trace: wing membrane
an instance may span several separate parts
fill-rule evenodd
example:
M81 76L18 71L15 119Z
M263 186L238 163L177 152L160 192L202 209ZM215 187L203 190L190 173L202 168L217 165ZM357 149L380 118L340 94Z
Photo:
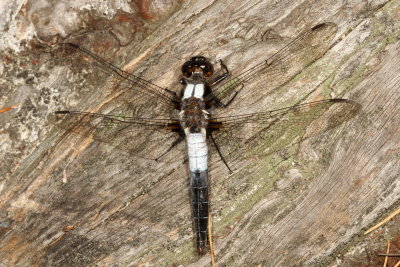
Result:
M125 86L134 91L139 91L143 93L151 94L152 96L156 96L160 99L166 103L175 107L179 102L179 100L175 93L166 88L161 87L139 77L125 71L112 64L101 57L82 47L78 45L70 43L66 43L65 46L79 52L82 56L81 62L86 60L88 65L91 65L111 75L118 80Z
M162 118L140 118L118 115L107 115L95 113L72 111L58 111L50 115L50 122L67 131L91 138L94 140L106 143L121 150L140 157L148 159L155 159L168 149L171 144L177 139L177 134L171 130L179 130L180 126L179 121Z
M257 81L261 79L266 80L263 83L263 91L269 91L283 84L313 62L322 56L328 50L330 42L337 30L335 23L323 23L312 28L299 36L273 55L265 60L217 87L213 89L213 93L206 98L208 102L214 96L221 100L226 98L232 94L236 89L246 83ZM269 88L264 88L266 84Z
M344 99L330 99L306 103L270 111L233 116L214 118L210 121L209 127L212 129L219 129L214 135L223 155L225 156L227 161L235 169L235 162L250 158L266 156L279 151L290 145L320 134L338 126L355 116L359 111L360 105L350 100Z

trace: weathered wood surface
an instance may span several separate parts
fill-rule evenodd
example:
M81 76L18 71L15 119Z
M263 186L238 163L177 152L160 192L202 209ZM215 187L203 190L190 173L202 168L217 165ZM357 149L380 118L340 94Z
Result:
M116 108L115 91L91 87L88 80L70 71L48 51L58 43L66 40L80 43L129 70L160 85L179 89L177 74L182 63L191 56L201 54L213 60L223 59L234 73L243 69L254 60L273 52L303 31L321 22L329 21L337 24L338 30L331 48L322 58L307 68L271 98L252 108L263 109L266 103L274 108L284 106L293 96L310 94L308 100L320 99L322 95L343 96L362 104L362 110L356 117L331 131L306 141L283 153L261 159L263 168L254 173L230 176L222 171L211 178L214 245L217 262L221 266L250 266L341 265L340 256L352 248L348 244L386 210L394 209L399 198L400 118L400 40L400 1L394 1L229 1L191 1L175 4L165 1L128 3L124 6L110 0L107 7L85 6L69 1L63 1L44 7L32 0L21 7L9 5L1 10L6 18L2 28L1 108L17 104L21 106L0 114L2 158L0 184L0 264L6 266L148 266L179 265L208 266L210 261L209 256L197 259L191 223L187 175L183 164L158 163L133 158L121 151L78 135L66 133L48 123L47 116L51 111L66 108L92 111L101 106ZM261 92L249 90L238 96L240 104ZM215 157L210 163L220 169L220 162ZM20 53L7 49L18 47L24 51ZM32 32L38 37L30 40ZM30 44L17 45L24 40Z

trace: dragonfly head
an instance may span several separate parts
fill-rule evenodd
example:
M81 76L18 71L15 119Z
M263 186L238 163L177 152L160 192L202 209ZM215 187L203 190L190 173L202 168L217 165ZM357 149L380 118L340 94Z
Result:
M197 57L193 57L188 61L184 63L181 69L184 76L188 78L194 76L198 76L206 78L211 77L213 74L214 70L212 65L205 57L201 56L195 56Z

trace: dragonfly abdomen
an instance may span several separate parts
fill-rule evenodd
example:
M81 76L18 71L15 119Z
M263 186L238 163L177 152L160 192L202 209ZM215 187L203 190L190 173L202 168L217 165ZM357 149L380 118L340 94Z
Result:
M208 216L208 151L205 131L201 131L200 133L187 133L187 141L189 162L190 184L192 211L194 223L194 228L196 236L197 247L198 253L200 256L205 254L205 250L207 242Z
M205 104L203 100L203 96L205 91L205 83L192 83L186 80L186 85L181 104L180 123L185 132L187 144L189 162L190 184L191 197L193 220L198 252L200 256L205 254L206 250L208 233L208 174L208 151L206 139L207 138L206 129L208 122L208 113L205 109Z
M205 131L198 133L187 133L187 143L189 163L189 168L190 172L205 171L208 169L208 151Z
M201 256L206 253L206 248L208 236L208 179L207 171L202 171L190 172L190 185L192 204L192 209L196 239L198 254Z

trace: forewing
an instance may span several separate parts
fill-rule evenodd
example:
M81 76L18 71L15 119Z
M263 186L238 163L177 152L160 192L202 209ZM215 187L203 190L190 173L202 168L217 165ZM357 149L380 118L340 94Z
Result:
M75 110L87 111L99 113L110 113L113 107L125 107L125 112L129 112L128 116L149 117L159 116L162 114L167 117L171 111L177 107L177 102L175 94L146 80L129 73L117 67L115 63L109 62L102 57L111 58L111 56L99 56L79 46L70 44L62 44L55 52L54 62L58 66L63 66L64 83L63 86L68 88L61 93L61 99L66 99L75 104L71 107ZM105 112L101 111L105 109L103 105L107 105Z
M212 100L212 95L221 100L229 99L235 91L239 90L242 85L246 85L246 90L255 90L264 94L269 93L274 89L282 85L306 67L319 58L327 51L332 40L337 30L336 24L332 23L324 23L316 26L302 34L278 51L278 52L242 73L232 78L224 83L213 89L213 93L206 100ZM263 86L262 91L247 85L260 80L264 81L257 83Z
M112 75L115 79L120 81L121 85L128 88L136 93L148 94L174 107L179 103L179 100L174 92L170 91L168 88L164 88L148 81L138 76L132 74L118 67L112 63L106 60L85 48L76 44L71 43L62 44L65 49L76 52L81 59L78 63L83 63L87 65L88 68L93 68L108 74Z

